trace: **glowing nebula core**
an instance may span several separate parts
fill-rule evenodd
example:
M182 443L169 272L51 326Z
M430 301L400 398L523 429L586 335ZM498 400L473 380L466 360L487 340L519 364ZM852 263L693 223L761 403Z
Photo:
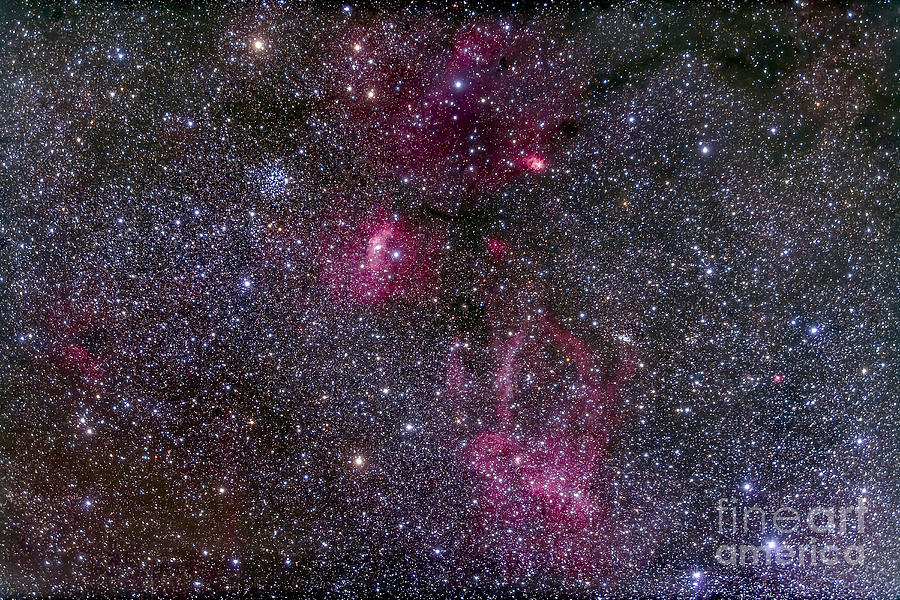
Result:
M417 225L411 220L379 208L350 224L342 223L334 230L329 230L327 239L321 243L324 281L334 300L363 304L378 304L388 301L406 300L415 301L426 297L436 282L433 261L440 244L438 238Z

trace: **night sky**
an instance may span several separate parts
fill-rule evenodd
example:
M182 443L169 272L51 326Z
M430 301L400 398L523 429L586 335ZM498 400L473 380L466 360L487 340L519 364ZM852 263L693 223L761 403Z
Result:
M494 8L457 2L372 6L269 3L166 7L163 2L73 2L0 6L0 595L330 594L336 597L474 596L659 597L846 595L886 598L900 594L900 13L897 4L828 4L801 0L767 5L646 3ZM721 546L744 544L774 552L812 542L837 547L835 564L727 564ZM794 533L764 527L734 534L730 507L796 510L801 523ZM852 507L850 530L820 529L843 507ZM864 549L865 561L846 560L848 546Z

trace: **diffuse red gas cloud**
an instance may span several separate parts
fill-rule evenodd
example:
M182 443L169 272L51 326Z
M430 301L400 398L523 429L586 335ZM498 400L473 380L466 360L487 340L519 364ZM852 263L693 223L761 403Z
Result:
M78 376L88 383L94 384L100 382L105 374L103 351L106 345L105 327L112 321L108 314L79 305L71 301L59 300L45 315L44 325L53 340L50 356L61 373Z
M449 211L501 188L520 175L545 173L566 119L570 118L583 86L575 48L540 22L525 26L498 20L470 25L454 31L445 28L432 31L402 20L365 25L351 24L337 36L329 49L327 79L337 115L353 125L341 127L358 133L359 154L376 174L407 183L431 197L425 202ZM354 303L377 304L394 300L418 300L433 289L436 259L441 247L440 238L409 216L389 214L387 210L373 209L367 215L346 219L328 230L322 244L322 277L332 297ZM488 239L490 253L498 261L505 252L505 241Z
M497 191L518 177L546 173L583 87L576 50L570 45L556 42L553 32L537 23L526 27L499 20L465 27L456 31L427 31L393 23L348 28L331 49L338 67L329 74L337 114L355 125L361 155L377 174L404 182L434 198L472 200ZM497 562L506 572L529 573L538 568L567 576L590 577L612 570L609 549L624 543L610 518L611 509L602 492L603 468L610 434L616 423L616 386L630 374L628 358L610 373L604 372L588 345L547 315L523 320L515 333L496 332L488 381L480 381L453 352L447 367L447 391L453 403L493 406L487 425L468 440L460 458L477 482L478 521L473 550ZM435 262L442 259L440 237L410 218L379 210L340 223L324 245L324 280L333 298L372 305L395 300L415 300L435 287ZM511 252L507 240L486 236L484 252L497 264Z
M610 433L617 423L617 386L631 375L631 361L625 356L611 373L605 374L585 343L546 315L523 324L519 331L494 344L493 382L472 386L473 377L452 352L448 370L449 393L460 395L480 389L487 397L481 399L493 404L493 421L466 444L461 458L477 479L479 534L476 538L478 551L497 561L506 572L521 574L540 569L566 576L591 577L615 572L611 549L625 543L610 517L610 507L599 490L604 485L601 468L606 456Z
M584 86L577 64L577 52L570 43L556 43L554 33L539 23L526 27L504 21L493 21L465 27L455 32L407 31L406 57L396 52L398 28L353 28L337 39L334 52L341 67L331 74L333 92L344 116L354 122L362 134L359 140L375 170L405 180L432 193L476 195L495 192L519 174L545 172L551 154L558 145L564 122L573 116L576 101Z
M320 245L323 281L333 300L355 304L376 305L389 301L419 301L433 293L436 283L435 259L440 247L441 236L410 219L382 208L372 208L367 214L343 220L328 228Z

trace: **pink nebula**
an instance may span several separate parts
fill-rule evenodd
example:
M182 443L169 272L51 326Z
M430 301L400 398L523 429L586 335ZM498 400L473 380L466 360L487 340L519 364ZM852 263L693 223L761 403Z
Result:
M522 163L527 170L536 173L541 172L545 169L546 165L545 159L539 154L533 153L534 154L529 154L522 158Z
M53 340L51 356L55 367L62 373L80 378L87 384L99 384L106 374L104 355L108 352L108 344L104 342L106 328L111 325L112 319L107 313L83 306L73 301L60 298L44 316L44 326Z
M437 238L408 219L379 209L351 224L341 223L335 231L329 231L322 243L323 279L334 299L369 305L398 300L419 301L435 289L436 281L433 259L440 246Z
M509 245L506 241L499 237L492 236L485 239L485 243L489 254L494 260L499 260L505 257L509 249Z
M441 32L421 31L416 34L418 53L416 60L392 60L392 36L381 28L352 29L336 41L334 51L343 66L332 73L332 89L346 116L359 126L362 144L375 169L402 179L435 194L462 193L476 195L496 191L524 172L543 172L548 154L559 144L561 123L573 116L575 103L585 85L578 74L576 49L559 47L552 51L541 42L546 33L539 23L530 28L499 20L463 27L448 39Z
M566 576L589 577L613 571L609 549L624 542L609 519L610 506L603 496L603 469L610 432L617 422L615 402L617 385L630 374L630 361L623 361L611 376L605 377L584 342L548 317L540 317L498 345L492 385L495 424L482 430L467 444L463 459L478 479L476 494L479 511L479 550L498 561L505 571L519 574L540 568ZM470 387L457 365L453 372L451 394Z
M86 348L80 345L69 345L61 349L59 359L59 366L64 370L70 371L80 376L89 382L97 382L101 380L104 374L104 367L99 357L93 354Z

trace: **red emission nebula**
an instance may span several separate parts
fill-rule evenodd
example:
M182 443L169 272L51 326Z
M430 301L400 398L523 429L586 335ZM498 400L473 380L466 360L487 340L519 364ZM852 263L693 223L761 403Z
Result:
M621 359L611 373L606 373L597 362L585 342L545 315L523 323L518 332L498 332L491 351L490 381L479 383L461 360L459 341L454 345L448 364L448 393L463 398L478 390L470 401L492 405L492 421L463 445L459 457L476 479L475 492L479 519L475 550L498 562L507 573L521 574L540 569L571 577L587 578L616 575L612 549L623 545L626 541L610 519L611 510L602 492L605 478L602 471L611 432L617 424L617 388L633 372L630 357Z
M547 158L559 145L585 83L578 75L576 51L565 44L555 47L540 44L541 35L510 22L497 21L468 26L448 36L446 45L439 45L440 35L410 31L409 36L419 47L422 59L414 64L397 64L390 61L390 45L397 42L398 29L354 27L336 42L335 54L345 56L347 47L352 49L350 58L342 61L333 81L333 94L342 100L349 96L357 100L346 116L362 134L359 143L376 171L399 178L421 190L438 195L459 194L469 197L495 192L523 173L542 173L547 167Z
M462 204L497 191L521 177L546 173L584 85L572 68L577 60L573 48L541 46L538 36L505 20L468 26L443 37L422 32L411 37L420 47L422 61L397 64L385 59L400 32L391 28L354 26L336 40L335 56L345 57L335 71L332 92L337 97L355 99L345 116L360 133L361 154L378 175L411 185L445 207L447 197L463 198ZM464 443L459 456L463 468L477 480L478 532L470 550L498 563L506 572L522 574L538 568L568 576L591 577L612 572L609 548L624 543L609 521L610 508L598 490L604 483L603 467L611 431L616 424L616 387L630 375L631 361L624 358L612 374L604 373L587 344L545 314L524 320L518 333L494 332L492 381L477 385L455 352L451 352L447 383L451 396L482 390L475 402L493 408L492 422ZM338 218L323 233L321 246L322 280L336 304L378 309L400 303L419 303L442 294L439 272L449 258L443 250L446 235L412 214L390 210L386 204L371 207L365 214ZM482 253L499 267L512 255L509 241L497 235L485 235Z
M411 220L389 212L382 208L375 208L367 215L348 222L340 220L336 227L326 230L327 239L323 239L321 246L323 250L323 280L333 299L354 304L377 305L386 301L407 300L411 301L423 299L433 287L434 273L433 261L440 244L438 236L426 231Z

